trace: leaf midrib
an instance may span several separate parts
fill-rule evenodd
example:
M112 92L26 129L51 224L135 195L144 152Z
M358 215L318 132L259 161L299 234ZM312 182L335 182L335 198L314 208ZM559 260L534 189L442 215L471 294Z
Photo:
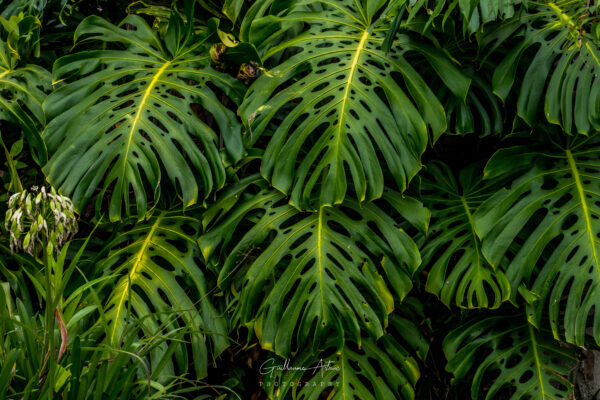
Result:
M114 337L116 330L117 325L118 317L121 314L125 296L127 295L129 297L133 280L137 272L138 267L142 262L143 255L145 254L146 250L150 243L153 235L156 229L157 229L165 214L163 213L157 217L155 222L152 226L150 230L138 252L135 257L135 261L132 267L127 276L128 281L127 288L121 295L116 309L116 313L117 317L114 322L113 329L111 330L110 341L112 343L114 343Z
M370 30L365 30L355 51L356 51L350 67L347 81L343 96L338 124L338 131L335 144L334 154L338 157L340 152L340 144L342 136L345 136L342 130L344 125L344 119L346 112L346 105L350 88L352 85L354 74L357 68L360 57L365 44L370 34ZM366 190L361 197L360 202L364 201Z
M317 241L317 255L319 275L319 285L321 301L321 312L325 325L327 322L325 317L324 300L323 288L324 284L323 282L322 265L322 230L323 210L326 206L322 206L319 210L318 215Z
M588 206L585 197L584 190L576 163L570 150L568 149L564 152L566 152L567 159L572 173L580 200L583 214L589 239L596 272L597 282L600 282L600 265L596 249L594 235L590 218Z
M128 135L128 139L126 148L124 153L123 162L123 178L125 175L126 167L131 145L132 139L136 131L136 128L146 102L159 78L170 64L170 61L167 61L158 71L148 86L142 98L135 117L132 123L130 131Z
M537 343L533 329L533 325L528 325L530 337L532 345L533 354L535 359L535 365L541 393L543 399L546 398L545 389L541 368L541 364L540 359L537 348Z
M468 219L468 223L469 223L474 245L476 251L477 257L477 263L478 267L481 267L480 256L480 251L479 246L478 239L475 232L475 225L473 217L470 211L468 203L465 196L461 196L461 201L466 215Z

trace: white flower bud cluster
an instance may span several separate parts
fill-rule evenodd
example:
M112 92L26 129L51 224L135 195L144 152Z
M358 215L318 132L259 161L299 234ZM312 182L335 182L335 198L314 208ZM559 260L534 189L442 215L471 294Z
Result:
M5 228L10 236L10 247L12 252L22 250L31 255L36 256L46 244L51 244L54 251L58 251L77 231L78 227L72 201L67 197L57 194L53 187L48 194L45 187L39 188L35 186L28 190L14 194L8 199L8 208L5 219Z

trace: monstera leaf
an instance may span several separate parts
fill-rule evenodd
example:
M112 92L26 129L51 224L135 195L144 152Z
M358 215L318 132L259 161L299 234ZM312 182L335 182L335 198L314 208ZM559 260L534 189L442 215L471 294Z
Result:
M302 352L289 361L291 367L304 367L306 370L290 368L286 373L275 369L285 361L277 358L268 359L261 367L261 372L265 377L263 387L272 399L305 399L317 400L326 395L330 400L353 399L369 400L382 399L415 399L415 386L420 376L418 360L424 360L428 351L429 344L416 324L411 319L394 313L390 317L390 324L387 333L377 341L370 338L363 341L360 349L354 343L348 343L339 350L335 338L331 338L326 344L328 350L316 356L308 350ZM410 297L408 303L414 303Z
M196 241L200 228L200 221L194 217L176 212L162 212L146 221L121 232L106 246L110 253L99 263L104 275L113 277L105 281L101 290L109 292L102 318L106 328L106 339L112 346L119 346L126 329L130 329L133 322L140 321L146 334L157 334L164 329L175 329L183 322L187 328L192 328L191 345L197 376L204 377L207 372L209 347L215 357L228 347L226 321L218 313L208 298L206 279L201 268L201 256Z
M451 13L458 8L462 22L462 27L464 32L473 33L477 32L486 23L501 19L513 17L520 4L528 5L529 0L472 0L468 1L446 0L425 1L419 0L400 0L396 2L404 6L408 9L409 13L407 20L411 20L417 12L422 9L429 15L429 20L426 26L432 25L435 18L441 16L444 21L451 16Z
M482 48L490 45L494 48L513 36L519 39L496 69L493 78L493 89L502 99L506 99L514 84L516 74L520 63L527 69L518 90L518 113L529 125L536 126L543 112L548 121L559 125L568 133L575 132L588 133L600 127L600 80L597 76L600 70L600 40L594 15L596 6L582 1L561 0L554 2L540 2L527 11L523 10L519 17L509 22L499 24L497 28L490 31L481 41ZM525 55L531 48L535 52L533 58Z
M546 304L552 330L557 338L559 329L563 329L567 341L583 345L586 328L592 328L596 342L600 343L600 256L600 225L599 221L600 211L600 137L595 135L591 137L569 139L565 146L544 147L520 146L501 150L492 157L485 169L486 177L492 178L512 170L522 171L509 188L500 190L480 207L474 215L477 233L483 238L482 252L492 265L498 266L505 256L506 274L513 288L522 287L532 322L538 327ZM513 300L517 300L517 291L512 292Z
M290 195L292 204L300 208L312 208L314 200L319 205L341 204L345 198L349 180L360 203L381 197L384 187L383 168L388 169L401 192L420 168L420 157L426 147L428 126L436 139L445 129L446 123L443 107L423 78L406 58L408 53L418 54L429 62L424 70L435 70L450 89L461 99L465 98L470 81L458 71L441 50L403 33L397 37L389 53L381 49L387 23L383 16L375 18L385 2L343 0L335 2L298 1L278 14L254 19L249 38L264 52L263 61L275 65L253 83L239 111L244 123L248 124L247 141L252 144L273 126L274 132L268 143L260 171L278 190ZM279 43L298 24L306 26L305 30ZM279 58L283 54L283 62L270 61Z
M500 101L493 93L491 86L487 83L481 70L476 72L470 68L462 71L473 80L465 100L461 99L448 90L442 87L438 93L438 95L443 102L447 118L448 133L464 135L462 134L476 133L481 137L492 135L499 135L502 131L504 126L503 115L501 110Z
M441 163L429 163L426 168L426 172L423 176L421 189L424 203L432 212L431 228L422 250L423 265L428 271L426 290L438 296L442 302L448 306L454 301L459 307L472 308L482 307L496 308L510 296L511 287L504 273L499 269L492 266L486 261L481 252L481 243L475 232L473 214L479 205L493 194L498 187L481 180L480 171L475 164L461 171L457 181L448 167Z
M533 400L567 399L572 391L572 385L566 378L577 362L573 348L557 343L548 333L539 331L525 321L522 316L502 315L475 321L451 331L444 340L443 346L448 362L446 369L454 375L456 380L461 380L472 372L471 399L496 399L503 398L514 400L525 398Z
M469 1L448 2L448 11L450 12L455 8L457 2L463 19L463 30L471 32L476 32L481 28L483 24L499 19L510 18L515 14L515 9L521 4L528 5L529 0L473 0ZM446 0L437 0L436 6L440 8L440 3L446 3Z
M135 214L140 220L146 215L149 203L160 197L164 183L171 182L170 190L176 189L186 207L207 197L212 190L220 188L224 184L225 172L219 148L219 136L196 113L210 114L219 129L230 157L235 161L242 156L240 128L233 113L220 103L217 93L222 91L234 102L239 101L245 88L232 78L211 68L207 42L215 28L214 24L203 36L196 37L184 27L177 16L172 16L164 44L141 17L130 15L117 27L97 16L87 17L75 31L75 40L79 43L102 43L103 50L85 50L56 60L53 71L54 81L65 80L69 83L55 91L43 105L50 121L43 135L52 156L44 169L53 185L63 193L70 196L79 210L96 194L99 207L103 198L107 196L109 219L114 221L130 213L130 201L135 201Z
M6 42L0 40L0 119L17 124L22 130L34 160L40 164L44 164L47 159L46 147L39 132L45 121L42 103L46 96L45 91L50 88L51 78L49 73L44 69L36 65L28 65L20 67L18 61L14 56Z
M388 315L394 308L394 294L401 300L412 286L411 277L421 262L417 246L396 222L403 217L422 230L427 229L428 213L419 202L391 191L385 193L380 206L389 209L388 214L376 204L364 204L361 208L355 200L347 200L340 208L322 207L317 212L301 212L289 205L283 194L268 187L262 178L250 177L226 191L216 204L206 212L204 224L211 227L199 240L205 258L216 263L220 255L227 255L220 271L219 284L224 288L231 277L239 277L234 284L240 288L238 311L240 321L253 327L263 347L285 357L292 352L294 346L301 347L312 337L312 349L321 350L328 336L337 338L340 347L345 337L361 344L361 328L376 338L382 336L388 321Z

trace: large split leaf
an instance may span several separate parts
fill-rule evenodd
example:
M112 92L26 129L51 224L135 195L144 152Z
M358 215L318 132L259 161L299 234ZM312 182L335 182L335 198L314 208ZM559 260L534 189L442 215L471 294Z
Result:
M528 11L523 10L516 19L498 25L496 29L491 30L481 39L482 46L507 46L505 40L513 37L517 38L503 61L499 64L494 73L493 82L494 91L505 100L514 84L519 65L526 71L518 89L518 113L528 124L535 126L544 118L553 123L558 124L567 132L589 133L600 127L600 80L597 76L600 70L600 41L595 14L598 5L590 5L583 1L561 0L553 2L539 2Z
M522 288L521 292L529 302L528 311L532 322L538 327L546 306L553 333L559 338L559 331L564 329L566 341L583 345L586 328L592 329L595 340L600 343L600 227L600 150L599 135L591 137L570 139L566 146L543 147L521 146L501 150L493 156L486 167L486 176L492 178L525 167L509 188L500 190L480 207L474 217L477 231L483 238L482 252L493 266L506 265L506 275L513 288ZM513 300L517 301L517 290L512 293Z
M42 103L46 96L45 92L50 88L51 78L49 72L37 65L28 65L20 67L18 61L14 56L6 42L0 40L0 120L5 120L17 124L22 130L35 161L41 164L45 163L47 159L46 147L39 132L45 121Z
M64 194L69 195L80 210L99 188L97 207L105 196L110 198L108 212L111 222L129 214L132 197L135 204L134 214L140 219L145 216L149 203L158 198L165 183L170 182L169 190L175 189L187 207L224 185L225 173L219 148L219 136L195 114L199 112L210 114L218 126L229 155L235 160L240 158L242 151L240 128L234 114L221 103L216 90L220 90L236 103L244 93L244 87L229 76L212 69L206 43L214 26L200 37L185 36L179 18L171 18L164 44L141 17L130 15L118 27L96 16L87 17L76 30L75 39L80 43L101 42L105 49L83 51L61 58L54 64L54 81L67 80L68 84L55 91L43 105L50 121L44 133L51 157L44 169L53 185Z
M501 303L509 298L511 289L508 280L501 270L493 267L486 261L481 252L481 243L475 232L473 214L479 205L493 194L497 188L487 182L482 183L480 171L476 165L465 168L461 171L457 181L448 167L441 163L429 163L426 168L421 187L424 203L432 212L431 228L422 250L423 265L428 271L426 290L438 296L442 302L448 306L453 302L461 307L470 308L484 307L497 308Z
M312 339L312 349L320 350L329 336L337 338L340 347L345 337L361 344L361 328L376 338L382 336L388 321L388 315L394 308L394 294L401 300L412 287L411 277L421 261L416 244L395 222L403 217L422 230L427 229L428 213L419 202L391 191L385 193L381 204L388 212L374 204L359 205L355 200L348 200L340 207L321 207L317 212L301 212L289 205L283 194L268 187L262 178L250 177L227 190L215 205L207 211L204 222L212 227L200 239L199 243L207 260L217 260L219 255L227 255L220 272L219 283L223 288L232 277L237 278L234 283L240 289L238 311L241 322L251 324L263 347L285 356Z
M306 350L294 357L290 362L290 367L303 367L307 369L290 370L283 372L275 369L284 362L277 358L268 359L261 367L261 373L266 376L262 386L273 399L292 399L316 400L322 398L326 394L328 399L334 400L351 399L371 400L380 399L415 399L415 386L420 376L418 360L424 360L427 353L429 344L416 324L411 319L394 313L390 317L390 323L387 333L377 341L370 338L363 341L360 350L354 343L348 343L339 350L335 338L331 338L326 345L329 349L318 355ZM406 299L412 303L414 299Z
M469 323L450 332L445 338L443 346L448 362L446 369L453 374L457 380L461 380L472 373L471 395L472 399L484 399L489 400L503 398L514 400L525 398L533 400L567 399L572 391L572 385L567 379L569 372L575 367L577 360L572 348L556 342L548 332L540 331L525 321L525 316L504 315L489 317Z
M396 38L389 53L381 50L388 19L374 17L385 2L334 1L293 1L293 7L280 12L280 16L270 15L254 20L250 37L264 55L265 65L276 64L251 85L239 113L248 125L247 140L252 144L274 124L275 131L270 139L262 162L261 173L278 189L291 196L291 203L300 208L311 208L315 196L319 205L333 205L342 203L351 181L358 201L368 201L381 197L384 186L384 169L388 169L401 192L420 168L420 157L426 146L429 126L435 139L446 129L446 120L442 105L421 75L407 59L411 52L427 60L426 69L436 72L451 90L460 98L465 99L470 80L460 73L440 49L403 34ZM279 43L286 34L303 23L306 29Z
M109 291L102 319L106 327L106 339L112 346L120 346L125 330L131 329L138 320L147 335L158 334L165 329L174 330L182 323L193 331L190 338L196 372L200 377L206 376L210 349L215 357L228 346L226 322L218 313L208 298L207 284L202 268L201 256L196 241L200 228L200 221L194 217L176 212L162 212L145 222L139 223L119 233L116 238L107 244L108 254L99 265L105 275L113 278L104 281L101 291Z

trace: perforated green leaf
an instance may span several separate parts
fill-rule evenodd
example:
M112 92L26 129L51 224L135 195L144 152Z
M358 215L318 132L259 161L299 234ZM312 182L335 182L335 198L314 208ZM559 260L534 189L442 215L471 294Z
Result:
M51 79L49 72L40 66L34 65L19 66L18 60L14 57L6 42L0 40L0 119L14 123L20 127L31 150L31 153L35 161L43 165L47 159L46 147L39 132L45 121L42 104L50 87Z
M426 290L438 296L442 302L448 306L452 303L464 308L496 308L510 297L511 287L502 270L493 267L486 261L481 252L481 243L476 234L472 215L480 204L494 193L499 185L481 181L481 172L477 165L470 166L461 171L457 180L450 169L443 163L428 163L422 176L421 189L424 203L432 212L431 228L422 248L423 265L428 272Z
M217 356L228 346L226 321L212 305L202 267L201 255L196 243L200 228L200 221L194 217L175 212L162 212L148 220L121 231L107 246L109 252L99 265L104 274L113 276L104 282L100 292L109 292L101 322L107 325L106 339L112 346L119 346L125 330L132 329L137 320L147 335L159 334L164 330L174 331L182 323L194 332L190 336L193 359L197 375L203 378L207 373L209 354Z
M450 332L446 337L443 344L444 353L448 359L446 369L454 375L456 380L461 380L468 376L472 379L471 390L471 399L507 399L514 400L526 398L533 400L569 399L572 391L572 385L567 379L570 371L575 367L577 361L573 348L556 342L547 332L537 330L520 315L501 315L473 321Z
M249 36L263 54L265 65L275 64L253 83L239 111L244 123L248 125L246 140L251 144L274 128L262 162L261 173L276 188L290 195L292 204L302 209L314 207L313 200L319 205L338 205L345 199L349 181L359 202L380 198L384 188L384 169L389 171L401 192L420 168L420 157L426 147L428 126L436 138L446 129L446 120L442 105L421 75L407 58L413 52L427 61L425 68L439 75L443 82L461 99L465 98L470 80L460 73L440 49L407 34L398 35L389 53L381 50L388 19L375 16L385 2L357 2L346 0L335 2L294 1L292 8L281 11L277 17L273 15L255 19ZM279 43L280 39L296 27L304 30Z
M361 344L361 328L376 338L382 336L388 321L388 314L394 309L394 294L401 300L412 287L411 276L421 262L417 247L410 237L398 225L403 216L422 230L427 229L428 213L419 202L391 191L385 193L381 205L369 204L359 205L355 200L347 200L340 208L322 207L317 212L301 212L289 205L286 198L279 192L269 188L261 178L250 177L226 191L216 204L206 212L204 224L212 226L199 240L205 258L217 264L219 255L226 257L220 269L219 284L225 289L231 278L235 278L233 284L240 291L237 308L240 321L252 326L263 348L285 356L312 341L310 347L319 351L329 337L336 337L340 347L346 338ZM385 213L381 207L385 206L389 211Z
M492 177L512 171L519 172L509 188L500 190L477 210L474 217L477 231L483 238L482 252L493 266L506 265L506 275L513 289L521 286L539 299L528 304L529 319L539 327L542 316L547 309L552 330L556 338L563 330L567 342L583 345L586 329L591 329L596 342L600 343L600 239L600 150L599 135L571 139L565 146L521 146L500 150L486 166L486 176ZM512 295L514 302L519 299L514 289Z
M544 118L553 123L558 124L567 132L589 133L600 127L600 80L597 76L600 70L600 38L595 34L597 23L594 16L597 5L586 5L585 1L560 0L553 2L540 2L533 4L528 11L523 10L514 20L498 25L496 29L490 30L481 40L482 47L508 46L504 42L509 38L517 38L510 47L510 51L494 72L493 81L494 90L502 99L506 99L514 84L516 75L522 76L522 81L516 90L519 94L517 107L519 116L532 126L537 126ZM530 57L530 52L536 55Z
M43 105L50 121L43 135L52 157L43 169L54 186L72 199L79 210L96 194L98 210L105 197L111 222L131 213L142 220L151 204L159 198L165 184L168 191L175 191L182 199L185 207L200 201L224 184L225 173L219 148L219 136L195 114L209 113L218 127L230 157L236 161L242 154L240 127L233 113L220 102L219 89L235 102L239 101L245 88L232 78L211 68L207 42L215 27L213 23L202 37L185 37L183 28L169 37L165 46L141 17L130 14L118 27L96 16L87 17L77 28L74 39L79 43L93 43L93 48L60 58L55 64L53 74L55 81L65 80L69 83L55 91ZM135 203L134 211L130 209L130 201Z
M291 367L303 367L307 370L290 370L283 372L273 368L283 364L284 360L277 358L269 358L261 367L261 371L264 375L263 387L272 399L290 399L317 400L326 396L330 400L353 399L369 400L384 399L415 399L415 386L420 376L418 360L425 358L429 345L419 328L411 319L392 313L387 333L377 341L369 338L363 341L360 350L354 343L348 343L339 350L335 338L331 338L327 344L328 349L322 353L315 355L305 350L288 362Z

